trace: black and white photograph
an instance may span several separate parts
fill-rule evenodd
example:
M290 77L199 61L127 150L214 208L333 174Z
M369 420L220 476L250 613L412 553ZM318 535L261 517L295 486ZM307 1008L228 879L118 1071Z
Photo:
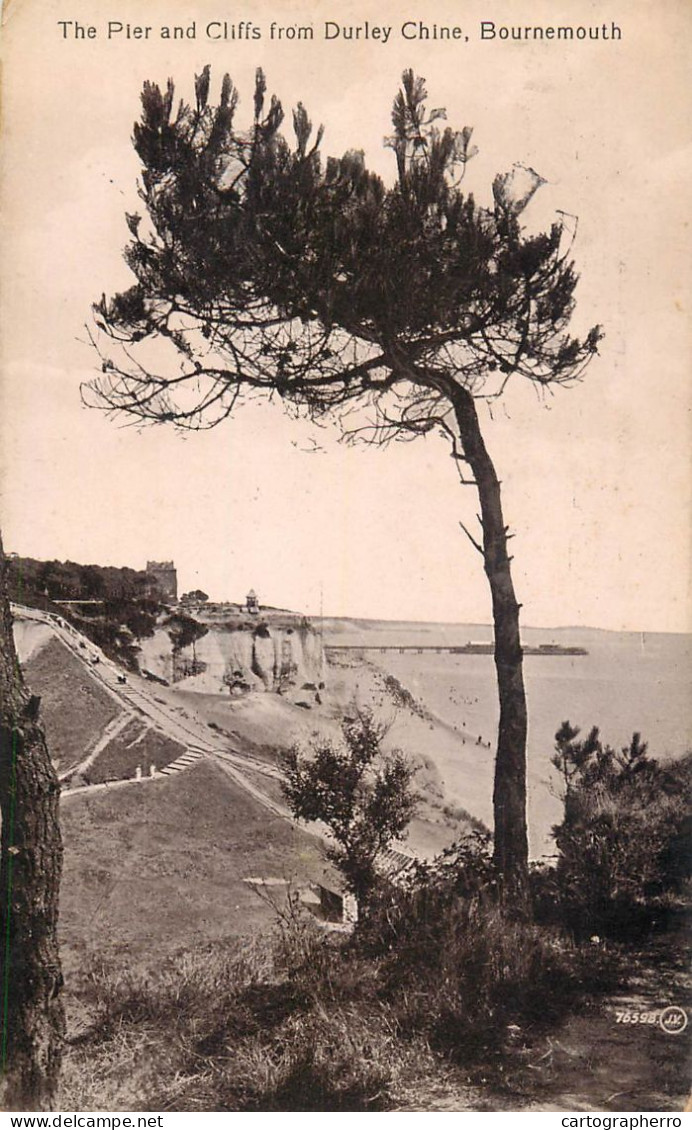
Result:
M690 808L692 777L691 156L690 7L682 0L453 1L259 0L254 6L205 0L5 0L2 15L0 379L0 1112L64 1112L56 1122L3 1121L2 1126L185 1126L211 1112L555 1113L555 1126L635 1126L630 1114L659 1115L659 1126L680 1126L690 1098Z

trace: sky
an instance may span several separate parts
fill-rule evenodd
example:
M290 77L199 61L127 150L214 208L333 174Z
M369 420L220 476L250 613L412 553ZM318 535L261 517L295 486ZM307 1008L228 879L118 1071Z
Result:
M180 96L191 98L193 75L210 62L214 91L228 69L244 97L239 116L248 115L257 65L287 107L302 99L315 122L325 123L324 153L362 147L369 164L391 179L393 155L382 146L401 72L408 65L426 78L431 106L446 106L450 125L472 125L479 153L467 170L467 188L488 203L493 177L519 161L536 169L546 181L524 216L530 228L546 227L560 210L578 216L576 333L600 322L607 336L581 384L541 400L518 380L481 424L503 485L505 512L513 532L514 574L526 625L587 625L614 629L692 631L690 421L690 87L688 73L692 9L683 0L623 0L616 6L570 0L560 5L560 24L621 28L622 39L572 42L480 40L480 21L510 27L557 23L555 4L512 0L425 3L263 0L247 9L200 3L73 0L10 0L3 12L3 75L0 499L4 547L23 555L144 568L147 559L174 559L182 590L201 587L215 599L240 599L253 586L263 602L310 613L461 622L490 622L490 603L481 560L458 526L473 524L478 506L472 489L460 487L445 443L432 437L381 449L344 447L335 431L287 419L275 405L253 404L213 431L184 438L168 427L126 427L82 406L78 389L98 368L86 331L92 302L132 283L121 254L128 237L123 214L136 210L139 166L130 141L143 81L174 79ZM463 28L458 40L404 40L400 30L406 20ZM242 18L260 31L260 38L211 39L225 19L229 34ZM312 27L313 40L271 39L272 21L279 27ZM181 26L183 40L162 40L161 27ZM76 36L75 23L96 28L93 38ZM357 27L362 38L346 40L343 29Z

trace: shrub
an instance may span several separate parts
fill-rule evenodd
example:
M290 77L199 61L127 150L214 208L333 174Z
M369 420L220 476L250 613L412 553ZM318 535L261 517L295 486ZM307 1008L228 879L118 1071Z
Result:
M367 907L377 883L376 859L406 828L415 810L416 799L411 789L414 770L398 749L385 755L380 747L388 726L376 721L371 710L363 708L343 720L342 727L343 742L336 744L327 739L319 739L307 756L294 746L282 758L286 779L281 788L295 816L308 821L324 821L334 840L326 854L341 872L348 890L356 896L361 911Z
M409 889L380 893L365 922L359 923L352 945L379 965L379 995L387 1004L401 1034L424 1036L433 1048L455 1061L467 1065L497 1050L520 1033L536 1032L558 1021L588 993L613 981L609 955L578 947L560 930L509 918L498 901L488 834L471 834L411 878Z
M389 674L385 674L383 680L385 688L397 706L408 709L414 714L425 720L431 720L430 712L417 701L409 690L393 675Z
M154 972L123 975L96 970L83 988L79 1014L90 1013L92 1023L68 1049L61 1102L64 1109L267 1111L372 1111L396 1108L405 1092L427 1093L459 1067L502 1073L508 1055L559 1019L595 985L605 956L601 946L581 949L557 931L507 919L495 899L487 837L471 837L410 881L410 889L382 891L352 937L322 931L291 898L279 907L275 934L241 945L212 947L179 956Z
M662 765L647 755L647 747L635 733L630 744L618 752L602 742L595 727L584 740L578 740L579 730L565 721L556 735L556 752L552 761L562 776L564 791L564 819L553 831L559 853L555 878L560 910L573 930L581 935L595 933L630 934L633 929L650 927L675 901L689 875L689 820L686 800L692 781L692 756L674 764ZM538 883L546 886L545 875Z
M376 896L371 900L368 916L358 920L355 942L359 951L373 957L394 952L400 955L413 943L425 922L432 931L437 928L442 910L452 899L482 895L486 901L493 901L495 894L495 873L491 855L491 836L487 831L474 831L467 834L430 861L417 860L396 882L380 883ZM429 938L421 937L422 949L427 950ZM416 923L415 931L411 927L412 921Z
M580 951L559 933L507 918L500 907L480 898L466 899L456 896L431 900L429 896L410 905L406 931L402 930L397 944L392 946L382 968L382 991L403 1034L424 1034L434 1048L456 1061L469 1065L487 1053L496 1051L508 1040L513 1026L523 1033L540 1030L560 1019L585 994L584 970Z

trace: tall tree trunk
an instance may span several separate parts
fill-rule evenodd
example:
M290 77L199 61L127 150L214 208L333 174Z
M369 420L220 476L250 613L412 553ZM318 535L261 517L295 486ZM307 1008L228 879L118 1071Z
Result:
M53 1110L59 1073L64 1026L57 933L58 899L62 860L62 846L58 820L59 786L38 719L39 700L25 688L15 651L5 577L5 559L0 540L0 811L2 822L0 841L0 1019L2 1039L0 1050L0 1110Z
M494 859L506 902L522 907L526 903L528 882L528 849L526 803L527 706L523 677L523 655L520 638L519 619L520 605L516 601L507 546L507 533L502 510L500 484L481 433L475 402L471 393L455 384L450 391L464 454L477 484L482 520L482 554L491 592L494 629L494 651L500 710L493 797L494 817Z

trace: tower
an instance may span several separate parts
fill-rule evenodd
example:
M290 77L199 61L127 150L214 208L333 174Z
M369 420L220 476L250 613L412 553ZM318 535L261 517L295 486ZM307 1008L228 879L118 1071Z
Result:
M177 602L177 572L173 561L158 562L154 561L147 561L146 572L155 579L155 587L162 599L172 602Z

